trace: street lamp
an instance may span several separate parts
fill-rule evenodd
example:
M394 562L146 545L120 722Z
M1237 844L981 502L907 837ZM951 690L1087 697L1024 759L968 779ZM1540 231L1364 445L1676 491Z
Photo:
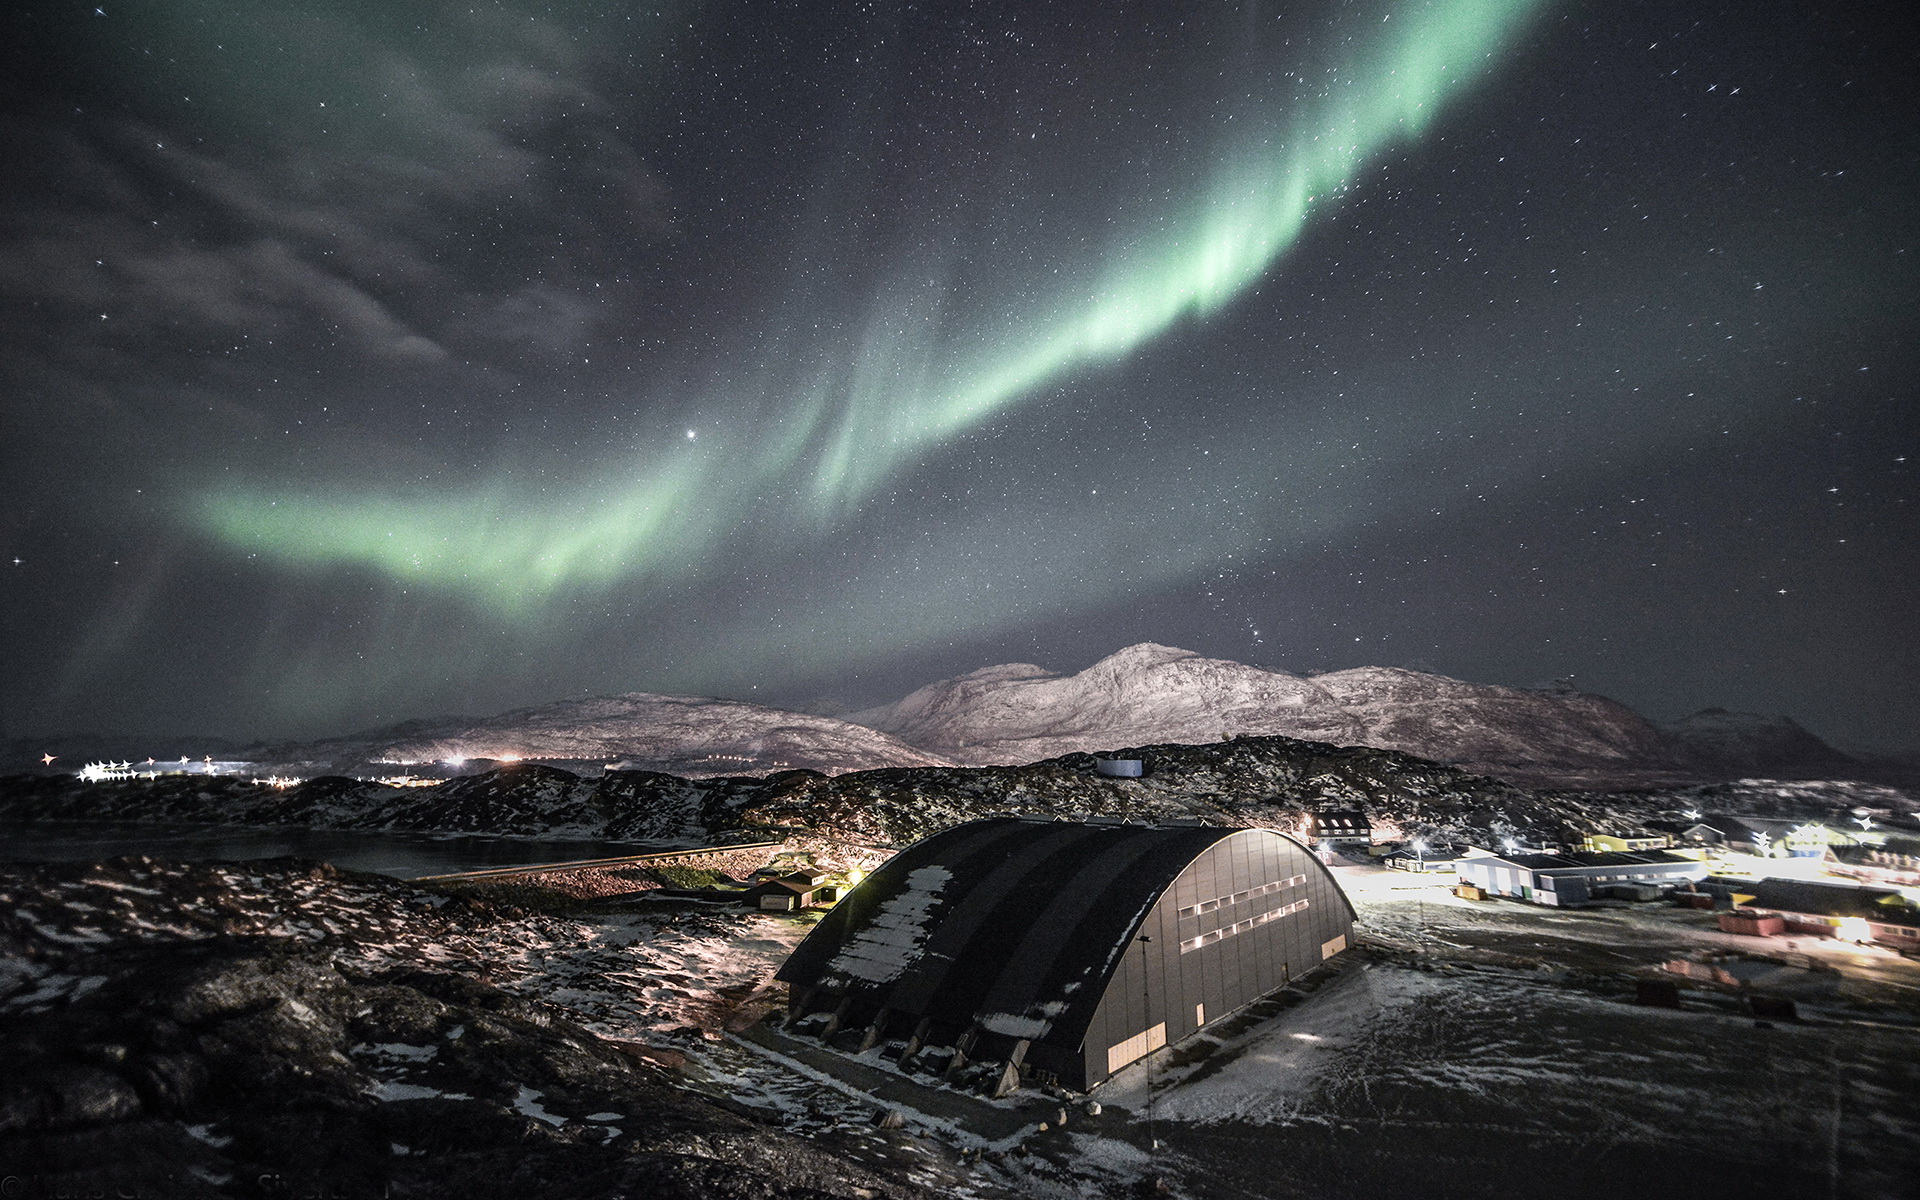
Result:
M1426 886L1423 882L1416 890L1417 904L1418 908L1417 921L1420 928L1424 930L1424 900L1426 892ZM1427 847L1423 839L1415 839L1412 844L1416 851L1417 856L1417 873L1424 875L1424 854Z

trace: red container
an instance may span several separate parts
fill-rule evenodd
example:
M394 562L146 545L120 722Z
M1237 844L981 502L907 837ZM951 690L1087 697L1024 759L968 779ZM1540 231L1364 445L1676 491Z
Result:
M1768 913L1756 913L1736 911L1718 914L1718 925L1723 932L1753 936L1776 936L1784 931L1785 923L1779 915Z

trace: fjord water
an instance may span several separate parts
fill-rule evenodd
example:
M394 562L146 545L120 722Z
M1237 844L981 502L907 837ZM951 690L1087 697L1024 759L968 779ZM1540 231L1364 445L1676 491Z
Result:
M183 823L109 822L32 822L0 821L0 862L98 861L124 855L143 855L180 861L219 861L291 856L327 861L344 868L406 878L479 869L604 858L670 848L660 843L433 834L415 831L348 831L293 828L252 828Z

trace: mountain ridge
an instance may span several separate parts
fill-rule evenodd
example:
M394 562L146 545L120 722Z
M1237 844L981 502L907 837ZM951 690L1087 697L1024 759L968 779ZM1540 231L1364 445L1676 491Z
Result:
M1564 687L1524 688L1467 682L1428 671L1378 666L1302 675L1147 642L1123 648L1074 673L1060 673L1025 661L990 665L926 685L891 703L837 717L728 699L636 692L524 706L488 717L433 716L326 739L238 744L220 739L186 739L211 750L209 768L288 776L405 774L435 777L473 773L503 762L534 759L589 773L625 768L701 779L807 769L832 774L891 768L1016 765L1131 745L1209 744L1248 734L1399 751L1529 787L1607 789L1672 786L1755 777L1852 778L1907 783L1902 760L1851 754L1828 744L1790 719L1710 709L1661 725L1608 698ZM52 772L76 769L90 759L144 760L150 747L127 740L72 738L9 742L7 767L34 773L46 748L60 756ZM152 748L171 762L181 740Z
M895 702L849 714L847 718L966 765L1003 765L1126 744L1218 741L1236 734L1279 736L1395 750L1530 786L1658 786L1704 779L1796 772L1825 775L1860 764L1786 718L1745 718L1713 725L1691 718L1662 727L1610 698L1566 688L1525 688L1473 683L1430 672L1393 667L1360 667L1308 676L1256 667L1151 642L1124 648L1071 675L1020 662L990 666L926 685Z

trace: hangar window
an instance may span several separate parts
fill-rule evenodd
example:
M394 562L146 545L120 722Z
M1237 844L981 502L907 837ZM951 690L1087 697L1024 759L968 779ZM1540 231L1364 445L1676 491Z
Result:
M1177 915L1182 918L1204 914L1228 906L1264 896L1291 887L1305 885L1308 876L1297 874L1286 879L1270 882L1224 896L1206 900L1179 909Z
M1259 914L1190 939L1183 940L1180 944L1180 953L1185 954L1275 920L1305 909L1310 905L1308 900L1302 899L1268 912Z

